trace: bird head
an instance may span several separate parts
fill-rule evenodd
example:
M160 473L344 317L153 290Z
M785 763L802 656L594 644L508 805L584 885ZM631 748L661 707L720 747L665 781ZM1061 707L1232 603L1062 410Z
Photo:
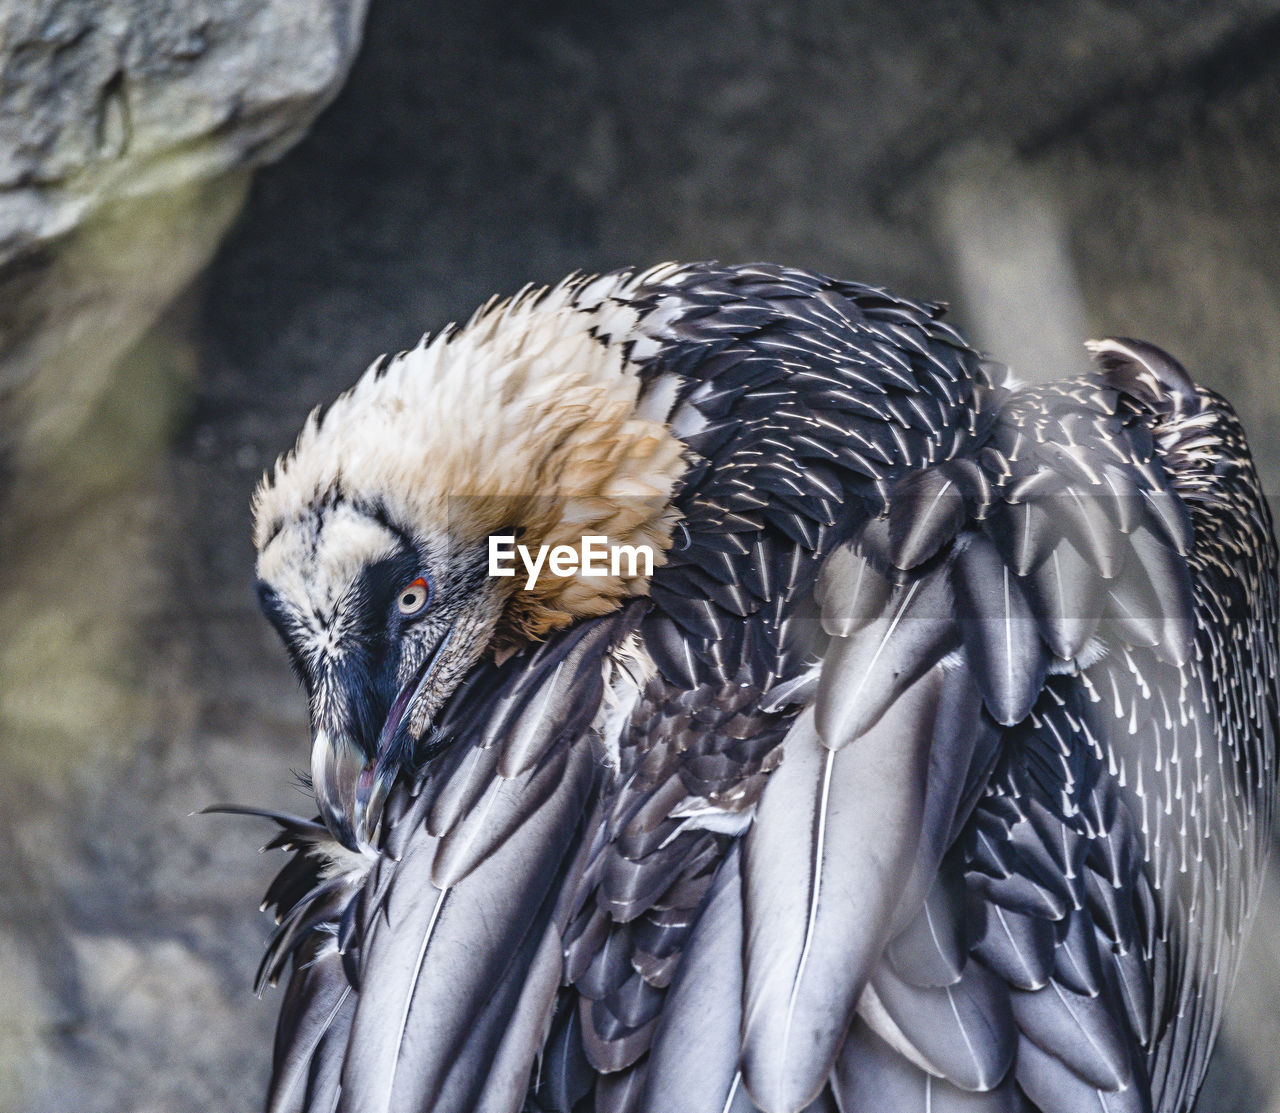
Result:
M627 352L600 324L603 312L618 317L617 306L584 304L587 279L482 308L469 323L374 365L326 410L312 412L294 448L263 478L254 499L259 597L308 693L312 733L311 776L318 806L333 836L352 850L375 847L382 804L398 773L423 753L434 717L466 673L486 656L499 658L585 617L607 613L648 588L641 569L626 566L613 575L557 574L545 567L532 586L522 577L489 575L489 537L514 534L528 549L578 544L585 535L603 535L616 544L648 545L660 564L674 525L671 495L684 466L682 449L645 391Z

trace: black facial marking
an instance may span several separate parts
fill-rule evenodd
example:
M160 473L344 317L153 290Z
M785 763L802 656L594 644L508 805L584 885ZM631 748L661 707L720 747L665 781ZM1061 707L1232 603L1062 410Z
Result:
M363 499L353 504L358 512L374 521L395 537L405 552L413 553L417 550L413 536L391 516L384 503L376 499Z
M284 644L292 671L310 694L312 682L311 676L300 653L299 643L304 631L294 615L283 603L274 589L260 579L256 584L256 591L260 608Z
M403 637L404 624L395 605L403 586L422 574L420 557L411 549L406 549L370 564L362 570L346 596L341 641L342 651L324 666L329 669L329 686L342 703L333 710L343 720L333 726L342 729L372 757L387 715L397 693L405 641Z
M418 616L405 616L400 613L397 603L400 595L415 579L422 578L432 585L432 577L424 570L422 559L410 549L391 557L372 563L362 571L358 583L370 616L385 616L385 626L389 633L398 633L406 619Z

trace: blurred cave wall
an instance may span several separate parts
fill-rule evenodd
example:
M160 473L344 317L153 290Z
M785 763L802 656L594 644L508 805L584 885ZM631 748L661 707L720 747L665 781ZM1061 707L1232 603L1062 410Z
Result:
M303 808L288 770L306 765L305 707L252 602L248 499L258 474L291 440L308 408L348 385L372 358L529 281L669 258L791 262L945 301L975 341L1031 379L1079 369L1086 335L1134 334L1164 345L1238 406L1272 491L1280 466L1280 0L1222 3L765 2L753 0L445 5L386 0L363 3L211 0L0 0L0 756L0 885L0 1109L94 1111L258 1107L277 996L257 1003L247 990L267 926L254 909L276 861L253 854L258 829L187 814L217 799ZM1201 1110L1280 1111L1280 895L1268 889Z

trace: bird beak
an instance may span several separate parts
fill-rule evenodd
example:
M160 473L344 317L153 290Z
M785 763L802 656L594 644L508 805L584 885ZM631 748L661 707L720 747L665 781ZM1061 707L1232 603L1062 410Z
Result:
M339 842L350 850L356 850L359 846L355 830L357 810L356 800L359 783L364 780L367 769L365 755L349 737L332 735L323 727L314 732L311 760L312 780L317 804L330 831Z
M450 627L423 663L398 693L390 708L373 754L369 755L347 731L332 731L321 725L314 730L311 760L312 782L318 807L331 833L344 846L353 851L376 850L377 829L386 797L407 756L403 744L403 729L409 710L426 690L453 632Z

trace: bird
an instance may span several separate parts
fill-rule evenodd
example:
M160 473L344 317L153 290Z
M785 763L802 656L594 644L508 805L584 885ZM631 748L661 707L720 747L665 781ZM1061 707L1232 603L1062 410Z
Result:
M244 808L277 824L270 846L290 853L262 903L276 918L257 986L283 982L267 1110L595 1113L1173 1113L1190 1109L1202 1083L1257 899L1274 813L1278 695L1277 553L1270 517L1240 423L1228 404L1154 344L1117 336L1090 343L1092 369L1062 382L1030 383L971 347L934 303L775 264L672 263L533 286L370 366L349 391L313 413L253 496L258 596L307 694L315 818ZM652 559L591 562L583 538ZM541 559L496 570L493 546Z

